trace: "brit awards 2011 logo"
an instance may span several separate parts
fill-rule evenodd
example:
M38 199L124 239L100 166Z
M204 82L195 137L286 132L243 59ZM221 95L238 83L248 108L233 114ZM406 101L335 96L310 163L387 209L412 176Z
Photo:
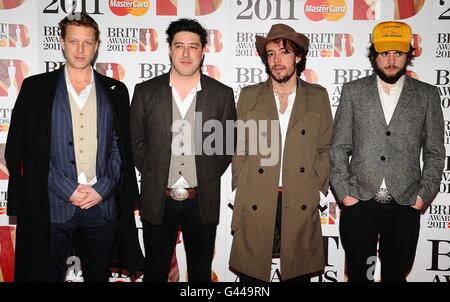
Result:
M354 0L353 5L353 20L397 20L404 19L412 17L416 15L422 10L425 0L404 1L402 0Z
M122 81L125 77L125 69L120 64L116 63L96 63L96 71L103 75L113 78L117 80Z
M430 205L428 209L428 213L427 228L434 229L445 229L450 230L450 205L446 204L440 204L436 202L434 202L434 203ZM444 173L450 173L445 171L444 171ZM447 164L448 162L448 156L447 158Z
M58 26L52 25L44 25L42 28L42 49L48 51L59 51L61 50L60 39L60 30Z
M436 80L435 84L438 88L441 99L441 105L443 109L447 109L450 108L450 70L446 69L436 69Z
M30 42L28 29L25 25L21 24L14 24L0 23L0 47L9 47L13 48L15 47L19 48L20 47L27 47Z
M157 50L159 46L157 39L158 38L158 34L156 30L151 28L118 27L117 27L109 27L107 31L108 33L106 45L107 45L106 50L110 52L138 52L153 52Z
M333 21L337 21L341 19L345 16L347 10L347 6L345 0L306 0L304 7L304 11L307 18L313 21L320 21L324 20Z
M256 48L256 40L255 35L266 37L267 33L242 32L236 32L235 35L235 54L233 54L237 57L243 56L250 57L259 56L259 54Z
M18 7L24 3L26 1L24 0L0 0L0 10L4 10L11 9Z
M28 67L26 63L20 60L14 59L0 59L0 97L8 97L15 100L21 87L22 83L24 79L28 74Z
M436 45L435 56L437 58L450 58L450 33L446 33L442 32L437 34L437 40L435 44Z
M352 56L354 52L353 42L353 38L350 34L346 33L304 33L309 38L310 42L308 57L319 57L328 58L339 57L343 58Z

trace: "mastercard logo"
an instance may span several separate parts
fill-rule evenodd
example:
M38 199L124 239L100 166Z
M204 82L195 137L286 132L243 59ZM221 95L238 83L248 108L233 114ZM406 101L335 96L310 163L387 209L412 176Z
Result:
M320 51L320 56L323 57L332 57L333 55L333 51L329 49L325 49Z
M325 19L329 21L337 21L344 17L347 9L346 5L345 0L307 0L305 3L304 10L305 14L310 20L315 21L320 21Z
M129 52L136 52L138 48L138 45L134 44L129 44L126 46L126 50Z
M145 14L149 10L150 6L150 0L109 0L109 6L111 11L116 15L120 16L124 16L130 14L133 16L141 16Z

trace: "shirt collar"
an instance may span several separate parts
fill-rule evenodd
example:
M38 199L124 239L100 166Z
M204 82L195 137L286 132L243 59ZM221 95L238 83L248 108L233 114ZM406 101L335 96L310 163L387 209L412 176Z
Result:
M393 92L399 90L401 91L403 87L405 78L405 75L402 75L397 82L390 87L390 91ZM381 78L378 75L376 76L377 80L377 85L379 90L383 91L382 82Z
M195 91L197 92L202 90L202 88L200 78L199 79L199 80L195 87L191 90L192 91L190 92ZM169 77L170 81L169 82L169 86L172 88L174 88L174 86L172 82L170 73L169 72Z

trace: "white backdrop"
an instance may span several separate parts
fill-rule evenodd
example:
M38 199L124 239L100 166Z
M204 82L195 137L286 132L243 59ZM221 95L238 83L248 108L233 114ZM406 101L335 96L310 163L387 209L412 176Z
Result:
M181 17L197 18L207 29L209 34L203 72L232 87L237 98L242 87L265 80L267 76L255 48L255 34L266 35L272 24L285 23L310 37L310 51L305 72L302 77L308 82L317 83L327 88L334 115L338 105L342 84L372 73L366 54L372 28L382 20L402 20L411 25L414 35L412 43L416 49L414 64L410 69L410 75L439 87L446 126L446 147L450 142L450 0L217 0L75 0L73 5L71 0L0 0L0 281L11 281L15 234L14 220L6 216L6 193L8 177L5 170L3 155L12 109L23 79L31 75L56 69L64 62L60 48L57 24L68 12L85 10L98 22L101 32L101 43L95 67L98 71L125 82L132 96L135 84L166 72L170 69L165 31L170 22ZM450 192L450 164L447 160L441 183L440 191L432 205L422 217L422 224L415 263L407 280L413 281L450 281L450 206L448 200ZM326 270L323 274L312 281L345 281L344 256L338 229L340 213L332 194L321 201L320 212L324 237L328 253ZM231 243L230 171L222 179L222 204L213 265L215 281L235 281L236 277L228 268L228 260ZM184 251L181 237L171 275L171 281L186 281L186 272ZM278 263L274 260L272 277L275 282L279 278ZM77 281L83 279L72 270L69 275L70 280ZM128 281L126 276L114 274L112 281ZM135 217L140 228L139 217Z

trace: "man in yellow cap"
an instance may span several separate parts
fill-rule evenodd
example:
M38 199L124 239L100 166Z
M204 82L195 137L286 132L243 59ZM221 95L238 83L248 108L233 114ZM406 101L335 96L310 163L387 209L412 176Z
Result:
M236 191L231 228L234 234L229 265L239 273L240 281L270 281L272 257L280 257L282 281L308 282L311 274L323 270L325 266L323 241L319 213L317 209L320 199L320 192L328 194L329 158L330 145L333 124L329 99L326 89L316 84L311 84L299 79L305 68L309 43L308 38L285 24L274 24L266 37L256 35L256 45L269 77L267 81L246 87L241 91L237 106L238 118L249 126L256 125L258 131L241 136L238 124L238 140L237 151L232 163L233 185ZM265 149L259 148L253 153L252 142L259 139L259 145L271 146L273 154L268 155ZM274 160L268 161L269 156Z
M374 266L377 258L377 241L381 265L381 281L405 281L414 261L420 225L420 216L431 203L438 191L443 170L445 157L444 136L444 123L439 94L436 87L409 77L405 72L413 57L414 48L410 44L412 37L411 29L407 24L400 22L382 22L374 28L368 56L374 70L373 75L344 84L339 106L336 112L332 142L331 161L332 166L330 180L336 195L342 206L340 233L346 256L348 281L373 281ZM420 164L421 151L423 155L423 170Z

